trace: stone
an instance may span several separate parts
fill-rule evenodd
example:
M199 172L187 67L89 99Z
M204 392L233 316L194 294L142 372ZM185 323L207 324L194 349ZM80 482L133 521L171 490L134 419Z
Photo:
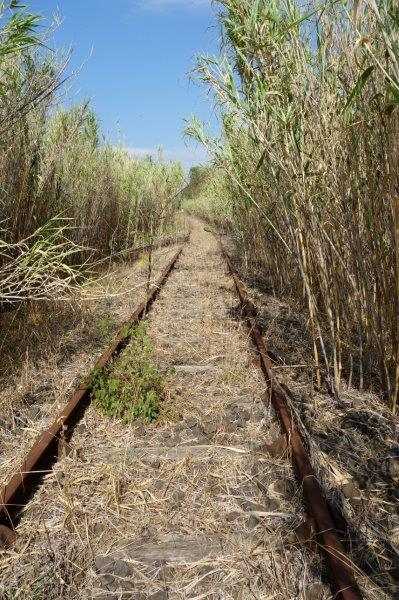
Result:
M263 512L265 511L265 507L263 505L258 503L251 500L243 499L244 500L239 500L239 502L243 510L247 511L256 512Z
M277 501L271 498L266 497L262 503L256 502L249 500L245 499L240 501L240 504L243 510L258 513L274 512L279 509L279 505Z
M254 475L253 480L259 490L263 493L268 493L268 491L270 480L270 475L267 471L263 472L260 469L258 474Z
M203 430L199 425L195 426L196 427L191 428L190 433L196 438L198 442L203 442L208 441L208 439Z
M38 420L42 415L42 411L41 406L37 405L32 405L34 406L30 406L29 409L28 414L30 419L34 421L34 420Z
M23 403L27 406L29 406L33 405L37 401L37 397L32 392L28 392L24 394L21 399Z
M79 434L81 435L86 433L87 429L87 427L85 423L83 422L79 423L78 423L75 428L75 434Z
M231 422L224 422L223 425L223 429L224 433L236 433L239 426L240 427L245 426L245 422L242 426L242 424L239 425L238 423L229 421Z
M165 487L165 482L162 480L156 480L152 482L152 489L156 491L159 491L164 489Z
M172 447L176 446L181 442L181 438L179 433L175 431L170 432L164 435L162 440L165 446Z
M193 417L188 417L184 422L189 429L190 427L190 429L195 427L198 426L198 420Z
M259 524L260 523L260 519L254 515L252 513L249 518L247 524L248 529L252 530L256 528Z
M232 417L234 421L238 421L246 423L246 422L250 420L250 413L247 409L239 407L234 407L231 411L231 417Z
M271 440L271 442L270 443L281 435L281 428L278 422L273 420L270 424L270 422L265 423L264 428L264 430L266 433L267 440Z
M395 500L399 501L399 490L395 488L396 489L391 490L391 495Z
M225 516L225 520L228 522L234 522L238 520L240 517L241 515L242 514L236 511L232 511L234 512L227 513Z
M254 407L252 415L252 421L256 422L254 423L259 423L265 418L265 414L263 410L259 407L255 406L257 407Z
M146 430L144 426L142 425L138 425L140 426L135 427L134 432L137 437L142 437L146 435Z
M393 543L397 546L399 546L399 527L394 527L391 531L391 538Z
M131 576L134 572L130 565L125 561L117 558L109 557L100 557L95 558L95 569L98 574L103 575L114 575L118 577L127 577Z
M222 423L225 430L230 427L237 429L237 427L245 427L246 422L240 415L239 409L235 406L228 408L222 415L221 420L222 418Z
M109 600L114 599L122 593L124 599L129 600L144 600L143 594L134 590L134 582L132 578L136 572L126 560L116 557L110 557L100 556L95 558L94 567L96 572L100 580L100 584L102 588L106 589L108 593L102 593L93 597L97 600Z
M272 488L273 492L282 496L292 495L294 492L294 485L292 480L283 477L272 484Z
M183 491L177 490L175 491L174 491L172 495L172 499L173 503L176 508L179 508L183 502L185 498L185 495Z
M353 480L349 480L351 481L346 482L341 486L341 490L346 499L353 505L357 506L362 504L362 495L361 491L357 485Z
M398 457L391 457L390 459L389 457L388 467L389 473L392 479L395 483L399 483L399 461Z
M217 422L215 422L212 418L208 418L203 420L202 424L203 430L205 434L210 435L214 434L218 431L219 427Z
M168 594L167 590L160 590L149 596L149 600L168 600L169 595Z
M11 529L4 525L0 525L0 548L9 548L15 543L16 539L16 535L15 531Z
M261 453L263 452L264 448L264 443L263 441L259 442L260 441L254 441L252 439L249 443L249 447L252 453L256 454Z

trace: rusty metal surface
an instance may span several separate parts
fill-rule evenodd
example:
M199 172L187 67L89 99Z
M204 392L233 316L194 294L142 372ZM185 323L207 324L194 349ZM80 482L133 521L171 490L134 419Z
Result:
M147 313L175 265L182 252L184 245L175 254L164 270L144 301L139 305L129 319L121 326L112 343L96 362L95 366L84 383L80 384L66 406L46 431L39 436L17 470L0 493L0 526L5 537L5 528L13 529L18 521L21 511L34 492L44 475L49 472L57 459L59 443L70 438L73 428L80 419L90 402L90 385L93 374L106 365L127 346L130 338L129 330L131 326L139 322Z
M251 335L259 356L260 366L270 390L270 399L281 423L283 432L287 437L291 454L297 477L302 488L309 515L316 523L317 541L326 556L331 572L331 581L335 597L341 600L361 600L362 596L355 579L355 569L339 538L339 529L335 523L325 495L314 470L294 417L290 410L286 392L275 378L262 333L256 321L256 309L249 299L246 290L225 249L220 241L221 251L227 263L235 284L240 301Z
M183 244L187 242L191 234L183 235L175 237L170 236L159 240L155 240L152 244L143 245L120 252L114 256L114 260L128 260L133 262L138 260L143 254L174 245ZM11 302L0 302L0 316L4 313L15 311L19 305L17 301L13 301Z
M140 246L127 251L130 260L137 260L142 254L166 247L179 244L183 244L187 242L189 238L189 234L183 236L179 236L175 238L171 237L167 237L161 240L155 241L151 244Z

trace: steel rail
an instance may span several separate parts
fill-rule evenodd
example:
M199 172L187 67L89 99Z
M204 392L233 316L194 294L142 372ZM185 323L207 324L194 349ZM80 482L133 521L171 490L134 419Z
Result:
M18 468L0 494L0 545L9 545L15 536L13 532L23 509L46 474L50 472L58 457L60 444L71 437L74 427L82 417L91 400L91 382L95 373L111 362L129 343L131 326L136 324L145 317L173 269L183 250L184 244L179 249L164 269L158 280L152 287L147 297L136 309L130 317L120 328L114 340L97 361L93 369L75 391L67 404L47 430L40 434Z
M187 242L191 234L187 234L185 235L181 235L174 238L170 236L157 240L152 243L127 249L119 252L106 259L99 260L96 264L99 265L109 261L127 257L130 261L134 262L140 259L143 254L152 252L156 250L174 245L183 244ZM0 303L0 318L2 314L14 311L18 305L18 302L14 301L4 301Z
M257 312L256 308L249 298L244 285L239 276L228 253L219 239L221 251L234 281L244 315L260 360L260 365L270 392L270 399L278 417L287 441L298 480L301 485L309 516L314 521L316 528L317 541L327 559L331 575L331 584L336 598L340 600L361 600L362 595L355 579L355 568L339 538L339 529L335 523L328 502L321 485L313 468L294 415L290 409L286 392L276 379L261 330L256 319ZM269 401L264 399L265 404Z
M129 249L118 254L120 255L129 255L129 259L134 261L139 259L142 254L160 249L174 245L186 243L190 236L188 234L175 238L171 237L167 237L154 242L153 244L148 244L144 245L134 248Z

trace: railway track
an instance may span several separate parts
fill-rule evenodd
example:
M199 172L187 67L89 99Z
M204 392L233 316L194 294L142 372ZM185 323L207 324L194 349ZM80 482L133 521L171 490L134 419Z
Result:
M82 417L91 400L91 381L94 374L107 365L122 352L129 342L130 336L130 328L142 320L147 314L173 269L181 254L184 246L181 246L166 266L158 279L149 292L147 297L136 309L131 316L120 328L111 344L97 361L93 370L79 386L65 407L48 428L39 436L22 462L0 494L0 542L5 546L9 546L15 539L15 529L22 511L32 496L45 475L50 471L57 459L61 446L72 437L74 428ZM150 247L141 247L138 252L139 256ZM166 244L162 242L158 247L162 247Z
M335 521L327 500L313 468L307 448L290 407L290 392L277 381L256 316L257 312L224 246L220 241L220 250L227 265L240 301L241 309L259 357L260 366L265 380L267 393L262 395L266 406L271 402L280 422L288 455L292 458L294 469L301 488L314 534L311 539L321 551L328 564L331 587L335 598L342 600L361 600L362 594L356 582L356 568L352 563L345 547L344 533ZM58 457L60 448L72 436L74 429L90 403L90 388L91 374L84 383L80 385L65 408L57 417L52 424L37 440L0 495L0 535L4 546L12 544L15 538L15 528L18 524L24 507L38 488L44 476L50 472ZM105 366L125 349L129 341L129 328L140 321L148 312L173 270L183 250L182 245L167 265L145 301L139 305L130 318L121 328L110 346L97 361L94 371ZM145 546L143 551L157 557L171 556L175 558L177 550L188 563L190 552L201 557L206 555L207 543L202 547L198 541L184 539L175 543L171 551L166 541L162 552L155 544ZM167 461L196 456L205 456L211 447L203 442L194 447L186 445L160 449L156 447L148 449L156 462L160 456ZM220 445L215 447L218 453L235 453L245 455L245 449ZM208 540L210 552L217 549L219 542L216 538ZM135 458L145 454L145 447L136 449Z
M144 253L150 252L173 245L182 244L186 243L189 239L189 235L184 235L176 237L168 237L159 240L152 243L140 246L127 251L127 252L122 255L127 255L130 261L134 261L139 259Z
M330 570L332 588L336 598L343 600L360 600L362 596L355 579L355 568L340 539L343 533L335 522L324 493L312 466L310 457L296 422L295 416L290 407L289 391L283 388L275 377L264 339L256 318L257 310L249 298L244 285L235 268L231 259L220 240L220 248L234 282L240 302L243 315L246 320L253 342L258 354L261 368L269 391L264 401L272 404L280 422L284 438L283 443L287 445L306 504L308 514L314 527L317 544L327 559Z

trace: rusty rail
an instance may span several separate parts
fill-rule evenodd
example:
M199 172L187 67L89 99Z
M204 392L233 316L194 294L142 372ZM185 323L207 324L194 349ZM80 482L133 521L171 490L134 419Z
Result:
M343 600L361 600L362 596L355 579L355 569L339 538L339 529L335 523L327 500L323 490L318 480L293 414L290 409L287 394L275 377L262 333L256 319L257 310L249 298L244 285L223 245L220 240L220 247L234 281L246 321L259 356L260 364L263 373L270 390L270 398L279 419L289 447L297 477L302 487L309 517L315 524L318 544L322 549L330 567L332 587L336 598Z
M150 291L146 299L139 305L131 316L120 328L113 342L97 361L94 368L83 383L78 387L65 407L46 431L39 436L17 470L0 493L0 544L7 545L13 540L14 536L13 532L23 509L37 488L45 474L50 472L58 457L60 444L71 437L74 427L83 415L90 402L91 392L90 385L94 373L105 366L127 346L130 338L130 327L143 319L154 302L160 290L168 278L182 252L184 246L181 246L163 271L161 275Z
M129 260L133 262L138 260L141 256L147 252L152 252L156 250L174 245L183 244L187 242L191 234L187 234L185 235L180 235L174 238L171 236L166 237L156 241L151 244L144 245L122 251L114 255L109 258L100 260L99 264L110 261L110 259L115 260L127 258ZM17 310L18 302L0 302L0 315Z
M172 245L183 244L187 242L190 237L188 233L187 235L181 235L175 238L171 237L167 237L160 240L156 241L152 244L143 245L126 251L120 254L128 254L130 260L137 260L143 254L147 252L154 251L162 248L167 247Z

